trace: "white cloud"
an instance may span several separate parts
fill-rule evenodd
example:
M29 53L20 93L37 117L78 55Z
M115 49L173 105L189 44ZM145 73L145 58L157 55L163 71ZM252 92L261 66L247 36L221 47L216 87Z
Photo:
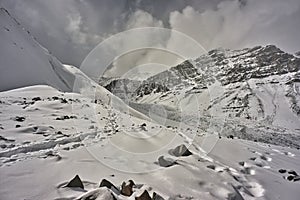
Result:
M124 55L117 57L113 62L113 67L106 71L106 76L121 76L133 68L142 65L146 63L159 63L166 64L172 62L167 59L164 59L165 56L172 56L161 51L153 49L147 49L147 47L154 47L159 48L165 46L165 40L162 40L162 36L161 36L159 31L152 31L148 29L146 30L138 29L140 30L125 32L127 33L121 35L118 39L119 35L115 36L115 41L111 44L116 46L112 47L118 52L124 53ZM136 10L135 12L131 13L128 19L124 25L124 29L127 30L136 28L151 27L163 28L163 22L155 18L149 13L145 11L141 10ZM137 50L142 47L145 49Z
M216 8L212 8L200 11L191 6L186 7L180 11L174 11L170 13L169 18L170 28L181 32L191 37L207 50L222 47L236 49L258 45L275 44L284 50L288 51L294 48L300 48L295 44L291 44L291 37L297 44L298 38L297 34L299 27L295 26L294 14L299 12L300 0L249 0L245 1L235 0L230 1L228 0L219 3ZM133 57L122 58L114 62L115 66L114 72L121 72L120 67L127 70L135 66L141 65L154 60L165 60L169 58L159 52L151 52L146 51L135 54ZM161 43L163 47L179 52L180 55L188 55L193 58L199 56L203 51L196 46L191 45L191 43L187 43L187 39L178 35L172 33L165 42ZM163 23L145 11L139 10L131 14L126 24L126 28L144 27L153 26L162 27ZM129 43L140 43L141 38L128 36L128 43L125 44L135 46ZM281 20L294 22L285 25L281 24ZM153 37L148 37L149 41L156 38L154 34ZM284 25L288 28L283 29ZM289 39L286 38L289 34Z
M115 1L107 0L95 1L73 0L53 0L49 1L35 0L26 1L22 0L10 0L1 2L26 28L30 30L37 39L56 56L64 62L79 66L84 57L101 41L113 34L133 28L150 27L169 27L187 34L203 45L207 49L220 47L235 48L242 48L247 46L262 45L269 43L277 45L284 50L292 52L299 51L300 41L298 36L300 31L299 21L300 17L299 0L191 0L187 1L175 0L171 2L167 1ZM192 50L187 43L175 37L167 38L163 41L155 41L156 35L151 35L147 38L128 36L128 41L123 45L135 47L137 42L144 41L146 47L150 43L159 43L164 47L169 47L173 49L178 49L192 56L197 55L197 51ZM132 59L133 63L141 63L136 59ZM149 59L156 57L151 55Z
M103 38L96 34L91 33L87 30L84 31L83 27L82 29L82 18L79 12L71 12L73 13L69 13L67 17L69 21L66 27L65 28L66 33L70 36L73 43L81 46L82 47L93 45L99 43Z
M288 0L284 1L280 0L258 0L244 1L243 5L239 0L235 0L233 1L224 1L218 4L217 9L211 9L200 12L189 6L185 7L181 12L175 11L170 13L169 21L171 28L182 32L192 37L200 43L207 49L222 47L233 48L240 48L258 43L278 43L276 30L275 32L270 31L276 29L277 24L276 23L279 19L287 17L299 10L300 1L296 0ZM264 40L260 39L264 35Z
M155 19L151 14L142 10L138 10L131 14L127 22L126 23L126 29L136 28L143 27L163 27L163 22L160 20Z

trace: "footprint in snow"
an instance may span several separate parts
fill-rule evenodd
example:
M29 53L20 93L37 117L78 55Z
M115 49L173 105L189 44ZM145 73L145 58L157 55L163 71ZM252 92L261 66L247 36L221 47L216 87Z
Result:
M240 191L249 195L253 197L262 197L264 195L264 191L265 191L263 187L258 183L257 182L248 180L245 176L235 175L233 175L233 178L242 185L235 187L235 191L239 193L239 191ZM238 200L243 200L244 198L240 199Z
M256 172L254 168L253 170L253 167L245 167L240 171L244 174L249 175L255 175Z
M261 160L256 160L255 163L255 165L262 168L269 169L271 168L269 165L265 164L266 163Z
M273 151L279 154L285 155L289 157L293 157L296 155L292 153L287 151L288 152L281 152L281 151L276 149L272 149Z
M219 173L224 172L226 168L221 166L212 165L208 165L207 168L211 169Z
M249 158L249 161L254 163L255 166L267 169L268 169L272 168L268 165L267 166L267 161L271 162L270 161L273 159L265 156L261 156L259 157L253 157Z
M241 173L248 175L253 175L255 174L255 170L252 165L246 162L242 161L238 163L240 164L239 165L243 168L239 171L241 171Z
M269 162L273 160L271 159L273 158L263 155L260 156L261 159Z
M290 152L285 152L283 153L289 157L294 157L296 155Z

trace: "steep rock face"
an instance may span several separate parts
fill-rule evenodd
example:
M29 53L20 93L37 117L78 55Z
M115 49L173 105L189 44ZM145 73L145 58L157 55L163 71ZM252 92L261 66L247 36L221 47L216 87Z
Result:
M143 97L144 95L148 95L152 93L152 92L156 93L160 93L169 91L169 90L166 86L155 82L150 82L152 83L142 83L140 87L136 89L135 93L137 96L138 97Z
M263 78L268 77L274 75L279 75L298 71L300 68L300 59L282 51L274 45L269 45L265 47L258 46L253 48L248 48L241 50L233 50L233 51L221 49L211 51L207 54L202 56L195 60L195 65L201 69L205 72L212 75L224 85L237 82L241 82L249 80L253 78Z
M299 122L300 104L300 58L284 52L275 46L270 45L263 47L259 46L240 50L217 49L209 52L194 60L189 60L140 82L136 82L135 87L129 85L132 80L127 80L127 84L129 93L123 91L118 93L113 92L113 88L107 88L118 96L122 98L126 97L129 101L129 105L142 112L148 115L153 112L161 117L165 118L192 126L196 127L196 122L201 121L201 124L197 127L202 130L206 130L212 126L212 119L217 117L226 119L223 125L215 121L216 126L224 126L223 131L225 135L231 134L254 140L265 141L270 135L270 129L273 137L282 137L278 135L283 132L287 133L290 130L296 132L300 130ZM161 106L158 113L153 107ZM159 86L166 89L157 90L155 86ZM289 139L286 143L293 143ZM120 80L114 79L115 83ZM162 114L162 109L166 111ZM260 127L264 127L262 131Z
M177 86L178 87L177 89L189 86L194 82L200 82L201 78L201 75L196 67L189 61L186 61L182 63L165 71L151 77L144 81L150 83L155 82L164 85L169 88L173 88Z
M105 88L113 93L122 99L126 101L137 98L143 97L144 95L148 95L152 93L152 92L157 93L166 92L170 90L163 84L162 84L155 82L140 81L136 80L124 79L113 79L110 81L106 82L106 85L104 84ZM104 83L104 82L102 79L99 84Z
M204 55L194 60L188 60L178 65L151 77L143 81L138 81L126 79L115 79L108 84L106 88L111 91L115 90L114 94L118 93L121 97L121 94L129 97L140 96L142 87L143 89L148 90L147 85L151 85L153 83L158 84L165 88L178 90L192 86L194 90L199 89L205 89L216 82L220 82L224 86L235 83L241 83L253 79L259 79L266 78L277 75L282 75L294 72L298 72L300 68L300 59L282 51L278 47L271 45L264 47L259 46L252 48L248 48L240 50L233 50L219 49L213 50ZM125 86L123 90L120 92L120 85ZM279 81L274 80L274 84Z
M134 95L135 97L135 92L140 85L141 83L140 81L127 79L113 79L113 80L106 84L105 87L105 88L113 93L119 97L124 100L128 100L128 98L131 99Z

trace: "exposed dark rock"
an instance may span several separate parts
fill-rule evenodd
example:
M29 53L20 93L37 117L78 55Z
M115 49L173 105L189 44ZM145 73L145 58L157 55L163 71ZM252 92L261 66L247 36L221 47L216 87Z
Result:
M34 101L41 101L41 98L39 97L35 97L31 99Z
M147 131L146 127L146 123L144 123L140 125L140 127L143 131Z
M61 98L61 103L68 103L68 102L65 98Z
M77 117L76 116L72 116L64 115L66 116L57 117L56 120L60 120L73 119L77 119Z
M15 121L21 122L25 121L25 117L16 116L15 119Z
M110 189L115 189L113 190L119 191L119 189L113 184L109 181L105 179L102 179L101 183L100 183L99 187L106 187Z
M228 137L227 135L227 138L232 139L234 139L234 136L233 135L229 135Z
M215 165L208 165L207 168L214 170L215 170L216 166L215 168Z
M292 181L294 178L295 177L291 175L287 177L287 180Z
M300 181L300 176L295 176L294 178L294 182L299 181Z
M298 174L293 170L292 170L287 173L295 176L298 176Z
M79 176L77 174L73 179L69 181L67 185L64 187L76 188L80 188L84 189L84 186Z
M164 85L159 83L154 82L148 83L149 82L145 82L135 91L135 95L138 97L143 97L144 95L148 95L152 93L153 92L155 93L166 92L170 90Z
M14 142L16 140L12 139L8 139L0 135L0 140L2 140L8 142Z
M135 94L136 89L140 86L142 82L140 81L133 80L127 79L119 79L115 80L105 80L103 83L100 79L100 84L104 86L107 89L122 99L127 99L127 96L134 96ZM103 78L104 77L100 78L103 79Z
M163 167L169 167L174 165L177 164L176 161L169 159L164 158L164 156L160 156L158 159L158 164Z
M131 196L133 192L133 189L132 189L135 184L132 180L129 180L128 183L123 182L121 188L122 186L121 193L122 195L127 196Z
M192 155L192 154L184 144L177 146L175 149L171 150L171 154L172 154L177 157L183 156L187 156Z
M286 173L288 171L284 169L279 169L278 172L281 173Z

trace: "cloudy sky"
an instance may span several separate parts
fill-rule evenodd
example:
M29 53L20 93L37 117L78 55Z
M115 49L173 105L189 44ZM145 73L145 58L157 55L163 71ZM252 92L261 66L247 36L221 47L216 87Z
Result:
M128 29L139 27L161 27L173 29L184 33L196 40L207 50L220 47L235 49L257 45L274 44L286 51L293 53L300 50L300 0L295 0L0 0L0 4L11 12L37 39L41 44L47 48L64 63L79 66L88 53L100 42L112 35Z

